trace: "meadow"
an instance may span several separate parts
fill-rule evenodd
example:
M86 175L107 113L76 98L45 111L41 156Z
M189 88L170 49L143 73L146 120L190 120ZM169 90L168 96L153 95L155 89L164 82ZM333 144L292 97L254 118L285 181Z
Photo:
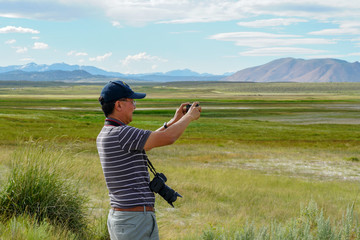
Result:
M360 144L360 83L236 83L202 82L147 83L129 82L135 91L147 93L147 98L138 101L131 126L155 130L172 117L177 107L183 102L200 101L203 110L201 118L190 125L182 137L173 145L148 151L148 155L158 171L166 174L169 185L183 196L175 202L175 208L170 207L159 195L156 200L156 211L161 239L228 239L244 231L244 225L259 229L265 226L270 228L275 222L286 226L294 219L299 219L304 210L314 206L337 227L342 220L351 205L356 220L359 212ZM79 187L79 191L86 197L87 224L91 230L91 239L106 239L106 218L109 208L109 202L95 143L95 139L103 124L104 117L97 99L104 83L58 83L0 82L0 186L5 186L8 178L14 168L21 168L22 160L32 158L44 161L67 182ZM26 215L18 218L0 222L0 239L18 231L19 236L30 236L30 232L21 232L31 220ZM65 239L73 239L65 230L53 229L45 223L38 228ZM355 225L354 234L359 230L359 225ZM41 156L47 156L47 160L41 160Z

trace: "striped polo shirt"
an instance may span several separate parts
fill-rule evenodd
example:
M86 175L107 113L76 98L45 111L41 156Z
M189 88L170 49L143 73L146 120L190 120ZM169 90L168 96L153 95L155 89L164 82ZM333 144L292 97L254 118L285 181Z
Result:
M106 119L120 126L108 125L105 124L98 136L96 142L99 155L108 190L109 190L110 203L112 207L123 208L129 208L137 206L154 206L155 198L154 194L149 188L150 177L147 167L147 159L146 154L143 148L151 132L148 130L143 130L132 127L112 118Z

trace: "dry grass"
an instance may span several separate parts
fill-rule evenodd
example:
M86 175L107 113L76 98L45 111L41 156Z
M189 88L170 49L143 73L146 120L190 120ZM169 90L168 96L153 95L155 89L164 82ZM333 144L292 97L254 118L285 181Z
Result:
M152 150L148 154L159 172L164 172L168 178L167 184L185 197L176 201L174 210L159 196L156 201L157 216L159 224L161 239L198 239L209 226L228 229L238 229L248 221L258 226L268 225L273 220L284 222L297 216L301 205L305 205L312 199L333 219L341 219L348 205L357 199L359 190L360 164L355 160L360 158L358 121L348 124L359 119L359 94L353 94L352 89L334 94L325 89L318 94L310 90L295 92L281 92L283 84L267 85L260 91L241 90L228 91L228 88L246 86L232 83L224 87L208 83L191 86L196 90L189 92L187 87L179 84L169 87L156 88L151 85L134 87L140 92L147 92L149 97L138 104L139 108L149 108L135 113L133 126L153 130L172 117L173 110L148 109L159 107L174 109L182 102L195 98L203 99L204 110L202 118L190 126L180 140L174 145ZM53 138L59 151L66 149L65 164L57 166L59 171L71 177L71 181L78 181L82 192L89 197L89 226L101 229L101 222L109 208L109 200L94 140L101 128L104 117L98 109L97 94L102 86L91 86L87 88L82 87L69 89L68 95L62 95L64 91L53 87L49 93L46 88L34 88L8 95L1 95L0 102L1 137L0 156L0 181L10 170L10 162L12 154L24 147L21 140L37 139L39 146L46 146ZM274 91L273 86L281 87L279 91ZM355 204L355 212L360 210ZM89 89L86 93L79 90Z

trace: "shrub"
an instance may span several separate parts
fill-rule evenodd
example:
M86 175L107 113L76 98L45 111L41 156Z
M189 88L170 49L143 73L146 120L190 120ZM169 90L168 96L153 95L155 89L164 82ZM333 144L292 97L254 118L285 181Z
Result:
M27 143L24 148L15 152L12 162L12 169L6 182L0 192L0 216L4 222L16 216L25 214L31 216L39 223L45 221L58 226L65 227L78 234L85 234L86 226L86 218L85 207L86 199L79 191L77 183L66 179L66 175L59 167L61 164L62 152L56 149L54 145L43 146L36 143Z

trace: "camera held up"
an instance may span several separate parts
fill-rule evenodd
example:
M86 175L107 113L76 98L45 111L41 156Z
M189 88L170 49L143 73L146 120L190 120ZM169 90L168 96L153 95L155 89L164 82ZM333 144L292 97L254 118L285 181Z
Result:
M152 191L159 194L161 196L173 207L174 207L173 202L175 202L177 198L178 197L182 197L180 194L175 191L165 184L165 183L167 180L167 179L163 173L156 173L155 177L153 179L150 183L149 186L151 191Z
M186 112L188 112L190 108L192 105L193 104L189 104L187 105L186 106ZM196 104L195 107L198 107L199 105L200 104Z

